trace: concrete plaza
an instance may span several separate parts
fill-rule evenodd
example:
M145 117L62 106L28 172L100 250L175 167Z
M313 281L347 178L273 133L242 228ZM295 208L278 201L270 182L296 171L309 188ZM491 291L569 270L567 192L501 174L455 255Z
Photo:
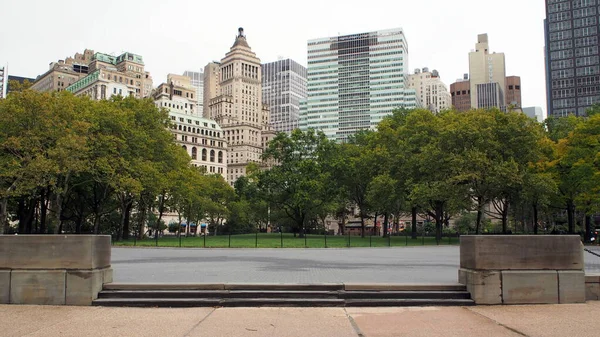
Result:
M114 282L159 283L310 283L354 282L359 283L456 283L459 266L459 246L425 246L423 247L324 249L189 249L167 248L112 248L112 266L114 270ZM584 252L586 272L600 273L600 257ZM600 255L600 248L590 248Z
M32 306L0 305L1 336L78 337L122 336L169 337L235 337L239 336L266 337L294 337L298 336L331 337L446 336L528 336L535 337L572 336L585 337L598 336L598 314L600 310L600 301L582 304L524 306L505 306L394 308L196 308L182 309Z

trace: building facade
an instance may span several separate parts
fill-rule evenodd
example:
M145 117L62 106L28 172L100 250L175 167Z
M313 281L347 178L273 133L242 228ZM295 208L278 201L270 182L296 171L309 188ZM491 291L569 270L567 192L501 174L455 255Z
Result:
M0 99L5 98L6 96L6 91L5 93L6 87L6 82L5 77L6 79L5 72L5 67L0 67Z
M217 63L211 63L205 69L205 80L205 93L211 98L208 102L209 110L209 117L217 122L221 127L228 143L227 170L226 180L232 185L240 177L246 175L246 169L249 163L261 163L263 150L275 134L270 125L269 108L262 103L262 76L260 60L251 49L247 41L242 28L240 28L234 43L230 50L218 65L220 70L215 69ZM214 74L218 74L220 80L213 85ZM215 90L217 96L212 96L211 90Z
M520 76L507 76L505 83L506 87L505 88L505 102L508 107L518 108L522 108L521 82Z
M545 38L547 93L548 102L547 107L548 117L561 117L573 114L585 117L587 108L596 103L600 103L600 64L599 41L600 2L596 0L546 0Z
M203 107L204 97L203 95L204 91L203 89L204 85L204 74L202 70L198 72L194 71L185 71L183 75L190 78L190 83L192 87L196 88L196 93L195 97L197 97L197 104L198 110L202 115L203 111Z
M450 109L452 105L452 97L446 85L441 80L438 71L434 70L430 72L428 68L416 69L414 73L408 76L408 87L415 90L417 98L420 102L421 106L428 109L433 112L437 113L444 110Z
M203 168L207 174L220 174L225 178L227 167L227 144L223 131L215 121L202 117L197 105L197 90L191 83L191 79L187 76L168 74L166 83L162 83L154 91L152 96L157 107L167 109L172 123L170 130L173 134L177 143L185 149L190 156L192 165Z
M408 47L402 28L341 36L323 38L308 41L308 95L305 107L300 116L300 129L305 130L310 128L323 131L330 140L345 141L351 135L362 129L374 129L383 118L391 114L395 108L414 108L418 106L415 90L408 88Z
M471 109L471 96L469 76L468 74L465 74L463 79L459 79L454 83L450 84L450 90L452 102L452 106L456 111L463 112L467 111Z
M68 57L63 60L59 60L56 62L51 62L49 66L49 70L37 77L31 89L42 92L61 91L66 89L70 85L83 78L89 74L89 64L92 60L94 54L94 50L85 49L83 53L77 53L72 57Z
M489 49L488 37L487 34L479 34L476 49L469 53L469 68L471 101L471 107L476 108L482 108L497 107L503 110L506 106L505 99L506 75L505 64L505 57L504 53L491 53ZM483 90L479 96L479 89Z
M211 98L217 97L220 93L218 92L221 79L220 76L220 62L211 62L205 66L204 70L203 85L203 116L206 118L212 118L210 108L210 102Z
M289 132L298 128L298 124L300 111L300 101L307 99L307 68L290 59L263 64L262 67L262 96L263 102L269 106L271 122L273 129L278 132Z
M536 120L540 123L544 123L544 115L543 111L541 107L526 107L522 109L524 114L525 114L529 117Z
M149 73L144 70L143 58L139 55L126 52L117 57L110 55L96 52L92 57L91 61L88 65L88 75L69 85L65 90L69 91L76 95L86 95L94 99L107 99L114 95L131 96L138 98L150 97L152 93L152 79Z

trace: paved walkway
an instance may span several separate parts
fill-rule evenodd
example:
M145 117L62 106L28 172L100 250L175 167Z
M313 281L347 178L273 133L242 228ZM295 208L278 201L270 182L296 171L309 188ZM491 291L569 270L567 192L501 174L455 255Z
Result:
M453 283L457 281L457 272L459 268L459 246L427 246L421 247L365 248L335 249L189 249L167 248L112 248L112 264L115 282L176 283L234 283L238 282L259 283L336 283L341 282L364 283ZM585 252L586 272L600 272L600 257ZM600 247L590 247L599 254Z
M234 337L238 336L265 337L294 337L298 336L325 337L450 336L538 336L542 337L565 336L591 337L600 335L598 320L600 309L600 301L577 305L501 306L461 307L439 308L435 307L413 308L208 308L166 309L83 307L67 307L0 305L0 336L77 337L124 336L189 337Z

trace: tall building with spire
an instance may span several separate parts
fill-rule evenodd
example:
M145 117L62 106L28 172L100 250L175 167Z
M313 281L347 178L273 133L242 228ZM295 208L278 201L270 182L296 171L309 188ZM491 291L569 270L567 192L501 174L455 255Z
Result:
M262 154L269 141L274 137L275 133L270 126L270 116L268 107L262 103L262 84L261 61L251 49L247 41L243 28L239 28L234 44L218 65L219 69L205 69L205 79L207 75L210 81L212 74L218 74L218 83L211 83L216 96L209 94L208 109L209 116L204 116L215 120L221 127L228 143L227 164L227 180L231 185L241 176L245 175L248 164L253 162L260 163ZM211 90L211 85L204 86L205 93ZM208 66L216 67L217 63L212 63Z

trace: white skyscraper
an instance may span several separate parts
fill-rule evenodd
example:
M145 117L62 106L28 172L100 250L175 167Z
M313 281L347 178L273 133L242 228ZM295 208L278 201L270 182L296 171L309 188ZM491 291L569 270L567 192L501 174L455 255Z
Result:
M408 89L407 77L408 61L408 46L403 32L400 28L373 32L317 39L308 41L308 98L301 111L300 129L305 130L310 128L321 130L331 139L344 142L347 137L362 129L374 129L383 118L391 114L395 108L413 108L419 105L414 89Z
M434 70L430 72L428 68L416 69L414 74L409 75L408 87L416 90L417 97L422 106L435 113L451 108L452 104L452 97L446 85L441 80L438 71Z
M263 103L269 105L272 126L275 131L282 132L290 132L298 127L300 108L300 102L306 99L307 95L307 69L293 60L289 59L268 63L262 65L262 89Z
M189 77L191 80L191 85L196 89L197 105L199 114L202 115L203 107L203 96L204 78L204 74L201 69L199 72L191 71L185 71L183 75Z

